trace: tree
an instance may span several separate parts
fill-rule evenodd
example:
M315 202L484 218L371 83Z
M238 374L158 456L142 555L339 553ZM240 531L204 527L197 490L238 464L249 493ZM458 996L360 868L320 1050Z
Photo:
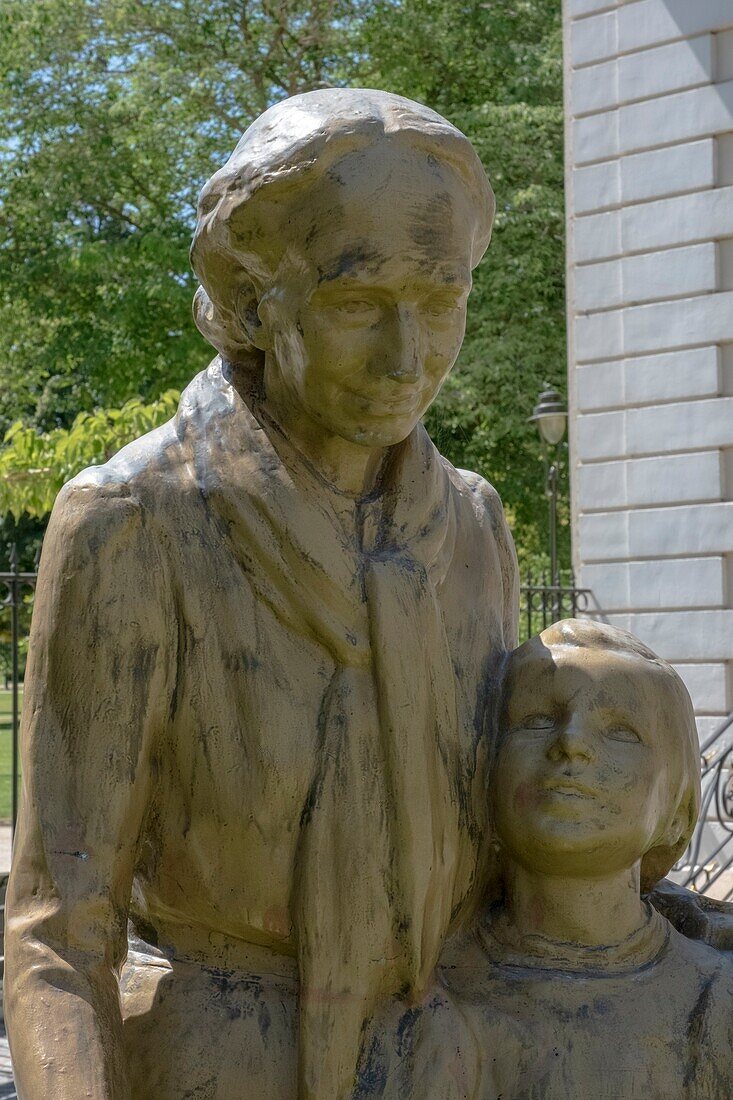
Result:
M0 396L0 427L19 417L43 429L69 424L80 409L115 405L136 394L148 399L187 380L204 363L208 350L191 322L191 301L195 285L187 260L198 190L232 148L247 125L276 98L311 87L326 79L340 0L42 0L6 0L0 7L0 66L6 78L0 90L0 360L5 366L5 385Z
M0 513L8 513L18 521L24 514L39 516L48 514L62 485L86 466L104 463L130 441L150 431L169 420L176 412L179 394L172 389L147 406L138 398L131 399L119 409L99 410L93 413L79 412L70 428L57 428L43 433L18 421L6 432L6 445L0 453Z

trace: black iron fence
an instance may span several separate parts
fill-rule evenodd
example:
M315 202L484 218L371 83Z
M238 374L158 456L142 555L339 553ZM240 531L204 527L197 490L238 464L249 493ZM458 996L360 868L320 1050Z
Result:
M521 642L543 630L553 623L562 619L576 617L588 611L591 603L591 590L577 587L573 570L567 570L560 573L553 584L545 573L527 573L520 590L520 611L519 634Z
M10 821L14 830L17 819L19 792L19 754L18 737L25 656L33 595L37 578L37 571L23 571L19 568L17 550L13 547L10 554L8 571L0 573L0 652L4 690L0 690L0 821Z
M733 713L731 713L701 745L701 769L702 789L701 808L698 823L690 845L675 869L678 880L683 884L700 893L708 893L714 890L716 896L726 899L733 899Z

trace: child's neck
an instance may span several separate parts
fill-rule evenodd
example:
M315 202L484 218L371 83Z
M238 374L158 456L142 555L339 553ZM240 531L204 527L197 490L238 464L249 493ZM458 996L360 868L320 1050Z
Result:
M556 877L537 873L515 863L509 870L506 878L507 902L503 923L512 933L511 938L517 946L528 937L542 937L550 940L590 947L608 946L620 943L639 930L648 918L640 898L639 865L619 873L593 878Z

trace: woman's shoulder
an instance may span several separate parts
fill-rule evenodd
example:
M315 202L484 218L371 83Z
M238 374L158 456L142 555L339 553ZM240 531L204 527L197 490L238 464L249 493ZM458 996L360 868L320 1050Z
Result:
M69 539L107 538L120 528L135 527L148 522L165 522L166 513L174 515L191 479L181 456L173 425L169 422L130 443L105 462L85 468L63 486L56 499L50 522Z

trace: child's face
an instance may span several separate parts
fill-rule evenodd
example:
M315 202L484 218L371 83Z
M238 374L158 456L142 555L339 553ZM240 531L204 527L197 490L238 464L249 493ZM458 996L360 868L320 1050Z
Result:
M497 834L509 856L537 872L573 876L594 876L633 867L655 841L661 818L671 801L669 769L664 748L666 698L661 674L642 658L612 651L560 645L549 648L535 638L515 656L510 673L508 700L502 722L491 788Z

